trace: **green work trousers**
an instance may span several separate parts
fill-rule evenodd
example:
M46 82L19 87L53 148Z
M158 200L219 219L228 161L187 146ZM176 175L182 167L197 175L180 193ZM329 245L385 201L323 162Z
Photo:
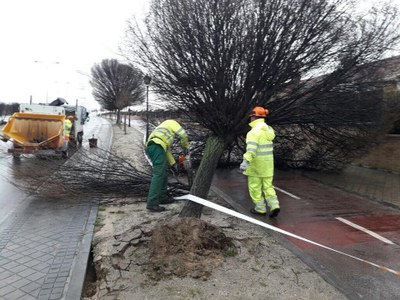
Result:
M152 176L147 199L147 206L159 205L167 196L168 175L167 170L168 162L166 153L162 146L151 141L150 141L146 149L147 153L151 160L153 165Z

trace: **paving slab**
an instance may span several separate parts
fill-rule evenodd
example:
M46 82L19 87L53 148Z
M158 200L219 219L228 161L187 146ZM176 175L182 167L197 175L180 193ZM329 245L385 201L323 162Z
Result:
M5 299L14 299L30 297L37 299L60 299L66 286L67 279L71 273L73 264L83 237L88 234L89 227L88 220L92 222L96 212L97 202L88 200L76 199L67 201L63 199L33 199L25 200L31 202L22 210L12 212L10 221L2 224L0 228L2 244L0 246L0 263L2 271L0 277L0 298Z

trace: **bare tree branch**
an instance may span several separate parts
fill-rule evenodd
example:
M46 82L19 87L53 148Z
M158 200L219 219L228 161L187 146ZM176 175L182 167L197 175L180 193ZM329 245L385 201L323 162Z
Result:
M150 166L146 167L147 171L140 171L138 167L134 165L128 160L113 153L100 148L90 149L80 148L67 162L63 163L63 161L52 158L37 159L31 162L31 168L24 168L25 176L20 174L18 175L26 180L15 183L18 187L41 196L45 196L51 194L73 194L77 193L81 196L95 196L101 200L116 196L132 197L137 196L146 197L151 178ZM189 187L182 180L176 179L169 183L168 193L172 196L180 195L187 191ZM44 169L48 170L45 172L52 175L41 176L40 172Z

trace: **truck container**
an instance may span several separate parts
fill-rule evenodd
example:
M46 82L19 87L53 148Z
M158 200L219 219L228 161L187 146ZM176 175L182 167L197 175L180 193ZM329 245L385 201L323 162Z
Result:
M2 131L2 141L12 141L12 147L7 150L15 156L22 154L59 154L65 157L68 156L69 142L82 143L83 135L83 126L88 119L88 114L86 110L83 106L70 106L66 105L59 106L39 104L20 104L20 112L12 114ZM74 115L74 120L72 130L69 140L65 138L65 120L68 115Z
M8 149L8 152L18 156L23 153L28 154L34 154L50 150L63 155L67 155L67 151L68 145L66 145L64 135L64 128L65 114L24 113L14 113L2 130L3 134L13 143L13 147Z

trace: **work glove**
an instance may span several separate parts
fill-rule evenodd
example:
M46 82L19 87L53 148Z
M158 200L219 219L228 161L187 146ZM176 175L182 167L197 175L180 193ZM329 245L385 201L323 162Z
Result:
M242 172L243 172L247 169L248 165L249 164L247 160L244 159L240 165L240 167L239 167Z
M170 170L175 174L179 173L178 172L178 167L177 163L175 163L169 167L172 169Z

